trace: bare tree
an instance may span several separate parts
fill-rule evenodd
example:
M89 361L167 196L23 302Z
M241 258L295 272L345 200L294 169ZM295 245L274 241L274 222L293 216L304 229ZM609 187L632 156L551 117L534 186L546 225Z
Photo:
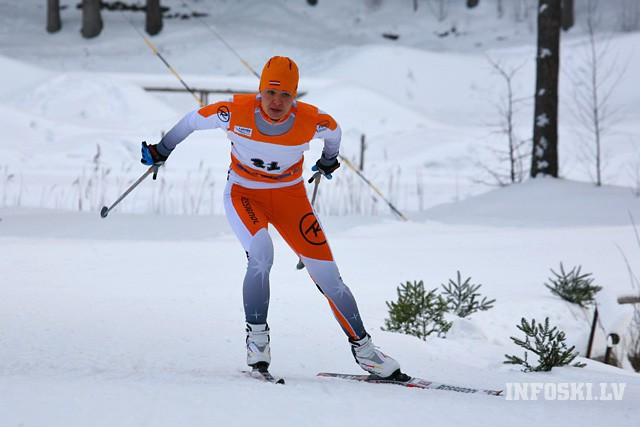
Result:
M449 11L449 4L447 0L433 0L435 7L432 5L431 0L426 3L430 11L434 16L438 22L442 22L447 18Z
M61 27L60 11L59 0L47 0L47 23L46 32L53 33L59 31Z
M498 112L500 116L499 129L498 133L506 137L507 141L507 150L494 150L494 154L497 155L500 162L508 161L509 169L507 174L502 173L495 168L491 168L481 165L485 171L491 175L497 184L501 186L520 182L524 179L525 173L524 161L525 157L528 153L524 153L524 147L526 143L530 141L520 139L516 134L514 116L522 103L530 99L529 97L525 98L517 98L513 86L513 79L516 74L525 64L514 67L508 68L500 62L486 56L493 69L503 78L506 88L506 95L497 106Z
M84 38L92 38L99 35L103 27L103 22L101 16L101 0L82 0L82 27L81 32Z
M534 121L531 178L541 174L558 178L558 81L560 38L561 0L540 0L538 11L537 61Z
M536 8L537 0L519 0L514 3L514 10L513 12L516 22L522 22L526 20L530 17L531 11Z
M146 5L146 32L151 35L155 35L159 33L162 29L163 25L163 19L162 12L160 4L160 0L147 0Z
M598 0L587 0L586 31L588 35L588 40L583 59L571 73L566 73L573 87L573 100L571 112L581 127L576 133L585 141L585 158L592 178L597 186L602 186L602 173L604 166L604 159L602 145L603 137L609 130L616 118L616 111L611 108L610 101L611 96L623 76L626 67L619 67L616 60L609 61L610 50L607 42L597 40L597 28L600 17L598 10Z

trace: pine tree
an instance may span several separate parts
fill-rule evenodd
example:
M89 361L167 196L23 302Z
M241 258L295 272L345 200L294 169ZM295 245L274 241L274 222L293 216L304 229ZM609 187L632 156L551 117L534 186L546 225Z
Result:
M569 302L574 303L584 308L587 307L595 302L595 295L603 288L592 284L594 279L590 277L591 273L585 274L581 274L581 266L572 268L570 272L565 272L562 262L560 264L560 274L551 269L551 271L556 278L549 278L550 284L545 283L545 285L552 293Z
M535 367L529 363L527 350L522 358L516 356L504 355L508 359L502 363L509 364L518 364L524 366L523 372L549 371L554 367L564 366L569 364L579 355L573 352L575 346L568 348L565 343L565 333L557 330L555 326L550 329L549 322L549 318L547 317L544 324L538 323L537 326L534 318L529 324L524 317L521 320L521 324L516 326L527 335L524 341L514 337L510 337L514 342L525 349L532 352L538 356L538 363ZM575 367L583 367L587 365L578 362L572 365ZM531 340L533 339L533 346Z
M478 285L470 284L471 276L462 283L460 271L457 271L457 281L449 280L448 285L441 284L444 290L443 295L449 309L458 316L464 318L477 311L486 311L493 307L495 299L489 300L485 297L478 301L480 294L476 292L482 285Z
M447 311L446 301L440 296L436 294L436 289L426 292L423 281L412 283L408 281L403 285L397 288L398 298L396 302L386 302L389 312L389 318L385 320L384 330L412 335L423 339L435 332L439 336L444 337L452 324L444 319L444 315Z

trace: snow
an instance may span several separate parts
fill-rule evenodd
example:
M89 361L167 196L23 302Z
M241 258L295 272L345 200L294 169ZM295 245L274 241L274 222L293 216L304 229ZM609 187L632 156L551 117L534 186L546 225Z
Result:
M521 318L549 319L584 356L593 314L554 297L544 285L562 262L566 269L581 265L603 289L598 296L600 319L593 354L604 355L607 333L625 334L632 307L616 304L619 295L636 295L621 250L637 275L640 250L631 220L640 218L638 191L640 89L632 77L640 73L640 57L632 54L640 35L611 33L610 49L625 53L625 74L611 97L612 107L624 112L603 141L606 151L603 187L595 187L569 110L572 90L567 79L560 77L560 179L541 178L498 189L480 184L482 165L496 165L495 150L506 147L506 138L494 131L506 87L485 56L519 69L512 83L517 96L531 98L515 115L517 135L530 139L533 123L535 35L528 20L497 19L492 1L483 1L472 11L451 3L448 18L438 23L425 1L414 14L411 2L346 2L322 0L312 9L303 1L190 1L190 8L211 13L205 20L256 69L273 54L291 55L301 67L303 99L336 116L345 133L341 153L358 164L361 135L366 135L365 174L411 221L401 222L346 165L319 186L318 209L343 278L355 295L367 329L381 349L399 360L406 373L435 381L476 388L505 389L512 383L577 384L626 384L622 401L508 400L504 398L361 384L314 376L321 371L358 373L345 338L324 300L281 238L272 230L276 254L271 276L272 373L287 379L285 387L263 384L244 376L244 332L241 285L247 260L222 214L221 197L230 150L223 132L196 132L175 151L155 182L148 178L104 220L97 214L146 170L138 162L140 141L154 142L197 103L191 96L143 91L145 86L181 86L119 13L104 12L105 29L98 39L83 40L79 33L81 15L71 0L61 0L63 29L52 36L44 32L44 1L0 2L0 273L0 425L210 425L253 424L286 426L361 425L546 425L634 425L639 413L640 377L626 364L620 369L580 357L586 368L562 367L547 373L526 373L503 363L505 354L524 354L512 341ZM481 295L496 299L493 309L455 321L446 339L421 339L380 330L388 313L385 302L396 299L396 287L406 280L424 280L428 290L444 284L458 272L480 285ZM165 20L164 32L150 40L192 87L252 90L258 81L199 20ZM570 73L585 46L584 33L578 28L562 35L561 66ZM307 157L307 171L320 152L322 143L314 141ZM381 37L384 31L401 35L396 42ZM131 13L132 21L142 29L143 16ZM182 11L181 0L161 3ZM457 36L437 37L454 26Z
M550 121L545 112L542 114L536 117L536 126L539 127L546 127L549 123Z

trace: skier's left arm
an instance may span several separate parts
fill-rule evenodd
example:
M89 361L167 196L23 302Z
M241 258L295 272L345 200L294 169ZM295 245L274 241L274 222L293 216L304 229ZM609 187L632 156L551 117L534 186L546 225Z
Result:
M339 151L341 139L341 130L339 124L329 115L320 110L318 113L318 120L315 133L314 138L319 138L324 140L324 145L321 157L311 169L315 171L319 171L329 179L333 178L331 174L341 165L338 161Z

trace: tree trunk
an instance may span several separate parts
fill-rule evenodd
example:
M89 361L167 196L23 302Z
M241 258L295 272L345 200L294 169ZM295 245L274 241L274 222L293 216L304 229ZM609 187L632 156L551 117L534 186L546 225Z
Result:
M98 36L103 28L103 22L101 16L101 0L82 0L82 19L83 25L81 31L84 38L92 38Z
M61 26L59 0L47 0L47 23L46 32L53 33L59 31L61 28Z
M557 131L558 121L558 82L560 38L561 0L540 0L538 9L537 68L533 141L531 176L535 177L540 174L558 177L558 135Z
M574 0L562 0L562 8L561 12L562 19L561 21L562 25L562 29L567 32L574 24Z
M147 0L146 5L146 32L151 35L155 35L159 33L162 29L163 25L163 20L162 13L160 5L160 0Z

